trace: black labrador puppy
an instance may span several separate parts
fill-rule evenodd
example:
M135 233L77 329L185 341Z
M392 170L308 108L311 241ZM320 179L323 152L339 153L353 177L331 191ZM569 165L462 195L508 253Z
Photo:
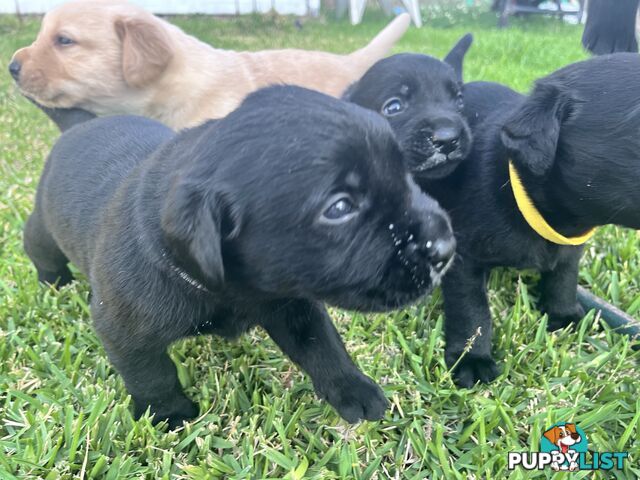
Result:
M588 7L588 15L582 39L583 46L594 54L599 55L621 52L638 52L638 46L636 36L636 21L640 0L589 0Z
M471 133L463 116L462 87L462 62L465 54L472 42L472 36L468 34L459 40L443 61L423 54L397 54L379 61L370 68L359 81L350 86L342 97L347 100L379 112L387 118L394 130L405 153L410 170L422 178L441 178L451 173L468 154L471 147Z
M353 364L321 301L349 309L374 311L398 308L425 295L449 266L455 244L447 215L411 181L391 129L381 117L354 105L297 87L272 87L250 95L238 109L226 117L177 134L155 121L133 116L104 117L76 125L63 134L48 158L38 189L35 208L25 227L24 246L42 281L62 285L73 279L66 263L73 262L88 277L92 290L91 308L96 330L134 400L136 417L149 408L157 421L166 419L172 428L198 414L197 406L184 395L166 348L178 338L207 333L233 338L254 326L262 326L283 351L309 374L319 396L324 398L348 421L382 418L387 402L381 389Z
M585 313L576 300L579 261L584 243L595 226L611 224L640 228L640 56L632 54L618 54L595 58L568 66L538 81L530 96L524 96L498 84L477 82L464 85L465 115L473 125L474 144L468 159L446 178L434 181L416 176L419 185L436 198L451 215L458 246L457 261L443 280L445 308L446 360L451 367L459 360L469 339L480 330L471 350L459 361L455 373L459 385L470 387L477 381L490 382L499 372L491 354L491 321L486 292L487 276L493 267L535 268L541 272L541 306L548 316L549 330L561 328L581 319Z

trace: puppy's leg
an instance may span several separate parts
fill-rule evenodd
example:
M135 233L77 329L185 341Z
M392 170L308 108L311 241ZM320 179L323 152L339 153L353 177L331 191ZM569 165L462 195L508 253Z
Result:
M583 252L583 248L567 248L553 271L542 272L540 281L542 310L548 314L548 331L561 329L573 323L579 322L585 315L584 309L580 306L577 300L577 293L579 262Z
M318 304L303 300L290 300L275 307L269 315L261 318L261 324L282 350L310 376L318 395L328 401L344 419L353 424L360 419L375 420L382 418L387 407L388 403L380 387L358 369L349 356L340 337L324 307Z
M48 231L38 213L34 212L29 218L25 226L23 242L25 251L36 267L39 281L60 287L69 283L74 279L67 265L68 260Z
M167 354L167 347L177 338L170 338L166 330L158 331L158 327L154 327L152 321L145 322L131 316L132 311L127 312L125 307L117 305L107 305L99 299L99 295L94 294L91 307L95 327L110 360L123 378L127 389L134 401L134 415L137 420L149 408L152 415L154 413L153 424L166 420L170 429L181 426L184 421L196 417L198 413L198 406L186 397L179 382L175 365Z
M455 382L461 387L470 388L478 381L489 383L500 373L491 355L492 337L492 324L486 291L486 283L487 271L468 258L459 258L443 278L442 285L445 309L445 332L446 338L445 359L449 368L458 363L453 373ZM458 361L472 338L473 342L468 352Z

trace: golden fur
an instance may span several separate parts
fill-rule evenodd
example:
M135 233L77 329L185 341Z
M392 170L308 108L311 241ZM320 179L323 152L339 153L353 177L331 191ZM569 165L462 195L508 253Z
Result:
M92 0L65 4L51 11L44 17L40 31L34 43L17 51L13 56L22 66L18 84L22 92L47 107L80 107L99 115L123 113L149 116L177 129L195 125L207 119L223 117L237 106L248 93L266 85L280 83L295 84L336 96L340 95L372 65L386 54L409 26L409 15L400 15L366 46L348 55L290 49L253 52L238 52L214 48L185 33L177 27L136 6L124 2ZM62 43L61 36L74 41L69 46Z

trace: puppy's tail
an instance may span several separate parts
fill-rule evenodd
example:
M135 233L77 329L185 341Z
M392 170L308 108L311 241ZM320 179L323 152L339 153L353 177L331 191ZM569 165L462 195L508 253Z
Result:
M393 20L375 37L364 47L350 54L349 59L360 69L362 74L378 61L388 54L393 46L403 35L407 30L412 19L408 13L402 13Z
M77 108L51 108L42 106L32 99L28 99L39 108L54 122L61 132L64 132L69 129L78 124L83 123L96 117L96 115L90 112Z

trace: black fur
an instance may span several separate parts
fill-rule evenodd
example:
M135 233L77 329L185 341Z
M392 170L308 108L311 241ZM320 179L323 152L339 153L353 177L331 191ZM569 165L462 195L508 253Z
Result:
M398 54L379 61L365 73L363 77L345 92L344 99L379 112L387 118L397 135L413 174L420 178L440 178L449 174L468 155L471 145L471 137L469 129L462 115L462 60L472 41L471 34L462 38L445 58L444 62L426 55L416 54ZM389 112L388 105L398 104L397 112Z
M517 209L508 178L508 158L513 160L536 206L555 229L567 236L574 236L597 226L611 223L636 228L640 227L640 192L635 186L640 180L640 138L638 134L640 117L640 62L636 55L620 54L571 65L539 81L529 97L521 96L505 87L478 83L465 85L466 114L470 117L478 113L486 118L473 129L475 144L469 159L447 180L422 185L425 190L432 193L451 214L459 247L459 258L443 282L447 335L446 361L452 366L461 355L468 340L480 326L482 335L458 365L456 375L459 384L469 387L477 381L490 381L499 373L491 354L491 321L486 296L486 279L491 269L498 266L533 268L541 271L540 294L541 307L548 315L548 330L562 328L582 318L585 314L576 297L578 266L583 247L559 246L540 238L526 223ZM496 93L503 89L503 102L486 104L487 91Z
M534 203L553 227L566 236L578 235L598 225L615 224L636 228L640 226L640 56L632 54L615 54L570 65L539 81L530 96L524 96L498 84L476 82L464 85L465 115L473 126L474 144L470 155L449 177L438 180L418 179L420 186L436 198L451 216L458 245L457 261L442 281L445 305L446 361L451 366L459 359L469 339L480 329L482 334L459 363L455 372L457 383L468 388L477 381L489 382L497 376L498 370L491 353L492 326L486 291L487 276L494 267L534 268L541 272L541 307L549 315L549 330L565 327L585 315L576 298L578 263L582 253L582 247L559 246L546 241L531 229L519 212L509 183L508 160L513 160Z
M388 404L380 388L353 364L321 301L355 310L387 310L407 304L426 294L447 267L455 246L448 218L434 200L420 192L407 173L400 150L387 123L377 115L341 101L297 87L274 87L252 94L228 117L176 134L155 121L130 116L106 117L79 124L60 137L47 162L38 190L35 209L25 228L25 249L37 268L40 280L61 285L72 280L67 264L69 260L88 276L92 289L91 309L95 327L113 364L123 377L134 400L137 417L150 407L157 421L167 419L171 428L199 413L196 405L184 395L166 348L177 339L206 332L232 338L255 326L262 326L286 354L309 374L316 390L348 421L381 418Z
M63 132L76 125L87 121L97 117L96 115L83 109L75 108L62 109L60 108L51 108L43 106L31 98L25 97L47 115L56 125L61 132Z
M63 132L76 125L87 121L97 117L96 115L90 112L78 108L62 109L55 109L42 106L36 103L39 108L54 122L61 132Z
M588 15L582 39L583 46L596 55L600 55L621 52L638 52L638 48L636 36L636 15L640 4L640 0L589 0L588 7Z

